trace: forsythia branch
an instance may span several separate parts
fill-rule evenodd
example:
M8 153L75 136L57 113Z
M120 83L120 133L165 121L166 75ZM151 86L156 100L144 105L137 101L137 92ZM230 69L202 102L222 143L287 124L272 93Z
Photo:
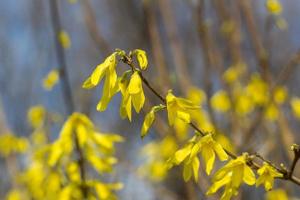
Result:
M141 71L137 68L134 65L130 56L124 55L121 60L126 64L130 66L130 68L134 71L138 71L142 81L150 90L156 96L162 101L162 103L166 104L166 99L155 89L152 86L148 81L143 75ZM281 179L290 181L300 186L300 179L292 175L296 164L299 158L300 158L299 147L298 150L298 154L295 153L295 158L290 171L288 173L286 170L282 170L277 167L272 163L269 160L268 162L271 166L275 168L278 172L282 174L283 176ZM252 160L254 159L252 159L247 162L247 165L256 170L260 168L261 166L257 163ZM190 122L189 124L195 131L199 132L202 136L206 135L203 131L198 128L194 123ZM224 150L231 158L236 159L238 156L228 150L224 148L223 147ZM262 160L267 161L263 157L258 154L254 155Z

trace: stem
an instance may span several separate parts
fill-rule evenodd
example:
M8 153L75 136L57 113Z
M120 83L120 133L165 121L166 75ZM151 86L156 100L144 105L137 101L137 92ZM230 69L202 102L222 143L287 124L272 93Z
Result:
M292 149L294 153L294 158L292 164L288 173L288 176L289 178L292 177L293 174L297 163L300 158L300 149L298 145L293 145L292 148L294 149Z
M66 60L64 50L59 40L58 36L62 28L60 20L57 2L57 0L49 0L49 2L51 17L52 26L54 33L55 48L57 60L59 66L59 70L62 86L62 91L64 99L67 115L71 115L74 111L75 110L74 103L72 96L70 82L67 71ZM85 185L86 178L84 156L81 148L79 147L78 138L76 134L74 134L75 148L79 158L78 158L77 162L80 169L80 175L82 182L81 189L84 197L86 198L87 196L87 191Z

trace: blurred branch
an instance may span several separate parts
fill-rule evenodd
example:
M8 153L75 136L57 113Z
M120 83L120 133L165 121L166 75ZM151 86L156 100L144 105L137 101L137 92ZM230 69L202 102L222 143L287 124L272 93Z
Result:
M250 1L246 0L239 0L241 1L237 1L241 11L243 14L245 18L245 23L248 31L250 35L250 38L254 47L254 52L258 61L258 63L260 66L262 70L263 78L268 81L270 78L269 64L268 57L266 50L263 45L262 40L258 31L257 25L256 25L253 13L253 9L250 4Z
M175 67L176 71L179 81L179 85L181 89L182 92L187 92L187 89L191 87L192 85L189 75L187 71L187 62L185 57L183 48L182 43L180 39L178 28L176 24L175 17L175 16L172 9L170 0L158 0L160 10L163 18L164 26L166 29L168 40L169 40L172 53Z
M67 115L71 115L74 111L74 104L71 92L70 80L69 79L67 69L65 55L64 50L59 40L58 36L62 28L58 9L57 0L49 0L50 12L51 16L52 28L54 32L55 50L58 63L62 87L62 92L64 97L65 105L65 106L67 110ZM78 154L78 158L77 162L80 170L80 174L81 180L83 184L81 187L82 193L85 198L87 197L87 189L85 185L86 178L85 169L85 162L83 153L81 148L80 148L77 134L74 134L75 146L76 151Z
M199 0L201 1L197 3L195 12L196 14L197 30L199 38L203 48L202 47L202 52L204 56L204 67L205 71L203 75L205 90L207 95L207 99L210 99L212 96L212 89L211 72L211 68L216 68L219 73L217 74L220 74L221 62L219 52L217 51L216 50L212 41L211 33L209 27L210 26L205 23L204 5L205 1L203 0ZM208 105L208 112L211 120L213 124L217 127L217 122L215 118L215 114L212 108L210 103L208 101L207 107Z
M230 54L231 62L234 64L236 64L242 61L243 61L242 56L242 52L240 46L241 36L240 31L238 28L238 24L236 20L236 19L231 16L229 11L226 7L227 4L225 4L224 0L213 0L214 6L217 12L218 17L221 23L221 27L227 27L224 29L227 29L224 34L227 40L225 41L228 47L227 50L228 50Z
M300 158L300 149L299 145L294 144L294 145L291 146L291 150L292 150L294 154L294 158L292 164L288 173L288 175L290 178L293 174L297 163Z
M92 8L89 0L80 0L82 11L88 31L91 37L97 45L96 46L100 52L101 52L106 55L108 55L110 51L109 45L108 44L104 38L99 30L99 28L97 25L95 14Z
M158 76L160 84L162 88L162 92L164 93L169 89L170 89L171 85L169 77L169 73L167 68L166 66L165 57L162 46L162 42L159 33L156 16L155 15L152 4L150 6L150 2L146 0L147 1L143 1L143 5L146 21L147 26L153 54L154 60L155 65L158 71Z
M287 64L284 65L274 81L275 81L275 85L279 85L289 80L289 78L293 73L295 69L295 67L299 65L300 63L300 50L298 50L298 52L291 57L287 63Z

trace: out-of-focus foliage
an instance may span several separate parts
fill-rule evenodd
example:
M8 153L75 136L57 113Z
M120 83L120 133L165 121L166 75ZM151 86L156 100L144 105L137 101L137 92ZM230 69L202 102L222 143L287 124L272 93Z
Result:
M17 187L11 190L7 196L7 200L24 199L59 199L63 200L68 199L101 199L105 200L112 199L117 199L113 191L121 189L123 187L121 183L106 183L97 178L87 178L85 173L82 167L89 163L95 170L95 174L111 173L117 160L113 155L115 152L115 143L124 141L122 137L116 134L106 134L98 131L88 117L80 113L73 113L64 124L61 130L60 135L54 142L50 142L48 132L46 129L47 124L47 120L51 120L51 115L43 106L39 105L31 108L28 113L28 120L33 128L32 138L29 142L22 138L17 138L12 135L3 135L3 141L5 145L0 145L6 149L3 153L6 157L10 153L20 153L24 151L26 147L28 148L27 155L30 161L27 167L16 175L15 184Z
M53 199L68 200L87 199L115 200L123 185L119 180L127 184L119 199L148 199L147 195L136 195L141 189L145 194L152 193L151 199L192 199L213 198L225 200L236 199L289 199L299 195L299 146L293 143L299 142L297 137L300 115L300 102L296 81L290 81L300 62L299 52L289 56L294 49L289 49L288 43L297 43L297 39L288 35L289 28L295 29L294 23L288 26L287 20L291 8L285 9L289 1L277 0L253 1L198 0L179 2L167 0L149 1L105 1L71 0L63 1L49 0L50 10L58 4L56 12L50 11L54 31L52 40L58 63L54 64L51 51L40 57L47 67L58 67L51 70L41 69L43 76L32 80L32 87L24 91L24 102L7 107L5 112L17 112L36 87L46 89L30 99L36 103L43 97L48 109L41 105L31 107L26 116L32 131L28 137L28 131L19 125L15 131L0 131L0 154L7 169L10 180L6 200ZM103 133L93 124L100 122L105 129L119 130L128 137L127 148L117 154L116 144L125 140L115 133ZM81 90L79 85L88 71L92 71L81 86L85 89L94 89L103 94L95 107L91 91ZM33 23L40 22L35 13L43 14L44 2L34 2ZM5 74L2 85L9 85L3 92L4 100L7 92L16 95L10 90L10 83L16 83L15 78ZM49 111L64 101L68 117L62 126L63 112L59 109L59 114ZM13 64L4 44L3 59L10 68ZM41 39L37 33L35 39L49 48L48 36ZM104 60L92 70L83 66L93 65L99 59ZM110 53L116 45L125 49L142 48L129 51L118 49ZM91 36L92 42L83 40L82 33ZM114 114L117 109L119 114L124 121L117 121ZM57 88L61 88L61 95L57 95ZM139 130L142 140L135 133ZM13 51L22 51L19 46ZM78 27L81 22L86 28ZM95 114L92 110L104 112ZM42 64L36 60L38 68ZM17 86L23 88L22 83Z

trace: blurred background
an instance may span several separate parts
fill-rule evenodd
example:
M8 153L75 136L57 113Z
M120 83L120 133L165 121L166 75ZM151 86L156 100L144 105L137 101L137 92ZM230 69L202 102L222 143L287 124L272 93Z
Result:
M134 114L132 123L119 117L120 95L115 96L105 112L96 112L96 107L101 95L102 85L94 90L82 90L82 83L99 63L117 48L126 50L143 49L148 53L149 68L144 74L158 91L165 95L169 88L178 96L187 96L196 95L206 112L198 124L204 131L213 131L219 133L222 141L239 153L246 151L251 153L258 152L278 165L283 162L288 167L293 157L289 146L294 143L299 143L299 110L300 105L295 103L300 94L300 72L299 68L300 58L300 25L299 20L300 0L281 0L281 9L268 5L266 0L57 0L62 33L60 37L64 47L64 54L75 110L87 114L101 131L118 133L127 140L123 143L117 145L117 157L119 161L112 176L107 178L123 182L124 188L117 193L120 199L136 200L175 199L219 199L218 195L209 198L204 195L210 183L209 178L201 172L199 184L183 182L181 168L175 168L166 174L157 172L155 161L165 160L164 155L159 155L163 140L169 145L166 135L171 135L178 139L175 145L181 146L194 133L178 123L176 130L168 128L164 114L158 119L146 138L140 140L140 131L144 114ZM49 132L50 138L55 139L66 117L67 112L62 93L60 80L49 92L42 84L50 71L59 67L55 44L56 34L52 25L53 15L50 9L50 0L0 0L0 76L1 114L0 133L10 132L18 136L29 137L32 131L27 120L27 112L33 105L42 105L50 112L58 115L58 122L53 124ZM0 193L2 198L12 186L7 162L1 157L0 162ZM265 189L246 186L242 188L236 199L265 199ZM277 180L274 188L282 188L292 200L300 197L299 187L290 182ZM144 112L150 111L150 106L160 102L145 88L147 100ZM260 95L275 102L263 104L252 102L252 98ZM251 97L247 94L245 100L240 98L253 84ZM17 157L22 168L26 166L26 158ZM266 88L261 90L256 81L261 81ZM273 92L278 88L278 98L273 96ZM295 172L295 176L300 176L299 166ZM118 70L124 71L125 65L120 65Z

